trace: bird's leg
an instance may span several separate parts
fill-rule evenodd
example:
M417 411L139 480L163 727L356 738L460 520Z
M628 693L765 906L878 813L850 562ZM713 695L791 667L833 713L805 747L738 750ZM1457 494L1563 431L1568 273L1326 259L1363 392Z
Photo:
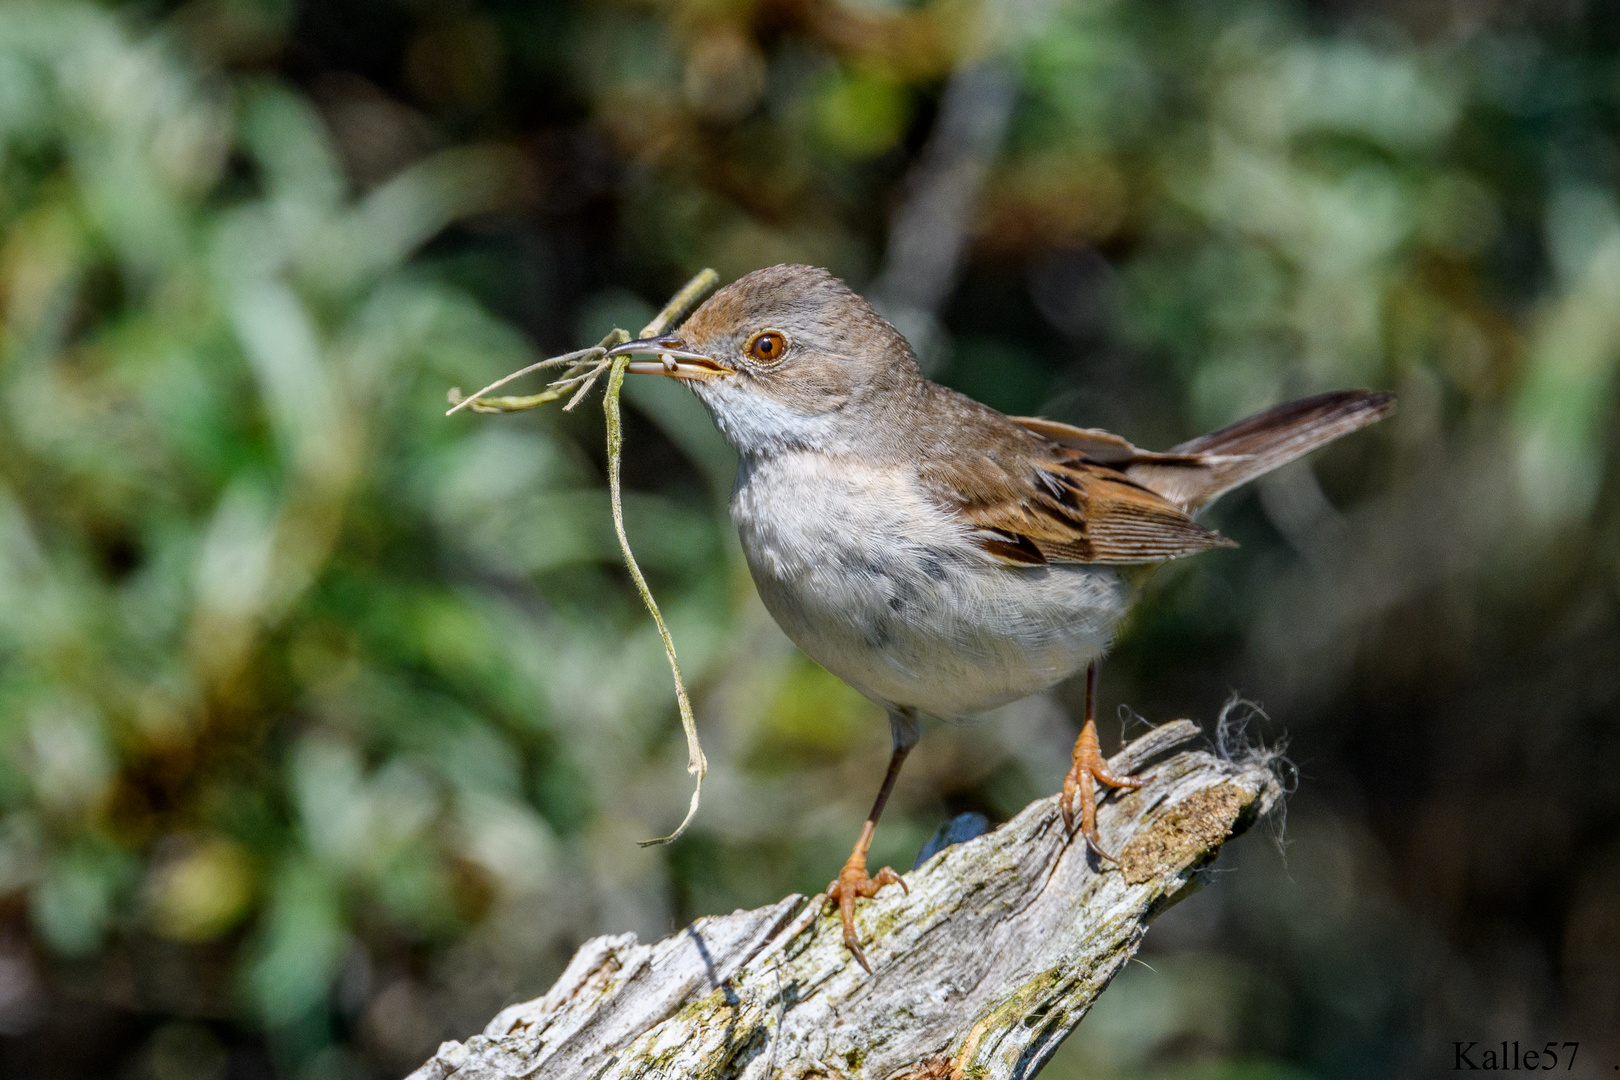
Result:
M885 884L899 884L909 893L904 880L891 867L884 867L873 877L867 871L867 855L875 829L904 761L919 737L920 731L916 716L908 712L902 713L890 712L893 750L884 780L854 848L838 876L829 885L824 902L827 907L837 906L841 913L845 944L863 968L871 975L871 968L858 943L854 919L854 906L856 898L873 898Z
M1117 864L1119 860L1102 849L1096 827L1096 802L1095 781L1110 787L1136 789L1145 782L1137 777L1120 777L1110 772L1101 753L1095 726L1094 714L1100 662L1093 660L1088 668L1087 675L1084 724L1074 746L1071 766L1064 780L1060 807L1067 831L1072 834L1074 827L1072 805L1077 790L1080 797L1081 809L1081 831L1089 847L1101 858Z

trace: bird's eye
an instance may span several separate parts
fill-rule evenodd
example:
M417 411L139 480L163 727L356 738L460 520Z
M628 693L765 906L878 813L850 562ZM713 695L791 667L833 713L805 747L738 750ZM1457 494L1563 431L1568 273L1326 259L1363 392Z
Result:
M757 334L749 340L746 349L747 355L755 361L770 364L780 360L786 348L786 342L782 335L773 331L768 331Z

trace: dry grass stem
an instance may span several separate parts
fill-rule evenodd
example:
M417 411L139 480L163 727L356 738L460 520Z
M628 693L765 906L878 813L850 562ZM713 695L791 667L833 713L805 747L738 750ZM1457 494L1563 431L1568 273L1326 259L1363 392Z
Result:
M469 397L463 397L459 388L452 388L449 394L452 406L446 413L447 417L467 407L477 411L517 411L502 409L489 410L477 408L481 404L490 404L483 400L485 395L523 376L541 370L571 364L581 368L579 361L588 356L598 361L606 349L601 346L595 346L556 357L546 359L506 375ZM572 373L572 369L564 377L565 381ZM559 385L554 382L548 389ZM514 399L495 399L506 401Z

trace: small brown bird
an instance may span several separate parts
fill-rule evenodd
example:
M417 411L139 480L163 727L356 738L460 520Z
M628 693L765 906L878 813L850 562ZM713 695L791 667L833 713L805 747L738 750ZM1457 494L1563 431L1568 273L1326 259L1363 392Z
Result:
M1086 715L1063 787L1062 812L1071 833L1076 794L1086 843L1110 861L1096 832L1096 783L1130 789L1142 781L1110 774L1100 753L1093 715L1098 664L1134 598L1140 567L1234 543L1195 522L1191 515L1230 489L1390 413L1394 399L1387 393L1343 390L1285 404L1163 453L1144 452L1117 435L1034 418L1009 417L923 377L910 344L860 297L823 269L785 264L753 272L714 294L676 334L630 342L612 353L652 353L659 360L631 362L629 371L686 379L741 459L730 510L761 600L789 637L817 662L889 712L894 749L886 776L852 854L825 895L841 909L845 942L869 972L856 932L853 902L903 879L888 866L871 876L865 864L874 829L925 714L948 719L979 713L1041 691L1087 668Z

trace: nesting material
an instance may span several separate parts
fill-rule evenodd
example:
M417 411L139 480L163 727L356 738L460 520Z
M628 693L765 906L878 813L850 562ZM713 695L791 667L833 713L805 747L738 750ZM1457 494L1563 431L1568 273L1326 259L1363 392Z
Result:
M606 355L611 348L632 340L628 332L617 327L596 346L540 361L503 377L468 397L455 387L449 391L451 406L446 416L465 410L483 413L519 412L569 396L565 411L573 409L606 373L607 378L603 401L605 415L610 498L615 532L629 573L658 630L671 669L680 717L688 746L688 771L694 778L694 789L685 818L670 835L641 842L642 847L672 842L684 833L696 814L707 767L671 635L631 549L624 524L621 483L622 429L619 396L630 359L627 354L610 359ZM707 268L692 278L641 332L639 338L651 338L670 332L683 321L718 284L718 273ZM562 374L536 395L487 397L490 393L532 372L562 368Z

